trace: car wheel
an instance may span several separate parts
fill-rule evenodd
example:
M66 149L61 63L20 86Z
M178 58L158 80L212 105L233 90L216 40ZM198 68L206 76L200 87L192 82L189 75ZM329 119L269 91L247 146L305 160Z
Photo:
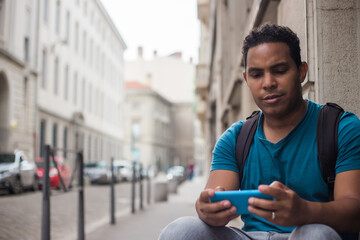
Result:
M22 192L23 190L23 188L20 178L17 177L14 182L12 186L11 187L10 192L14 194L18 194Z

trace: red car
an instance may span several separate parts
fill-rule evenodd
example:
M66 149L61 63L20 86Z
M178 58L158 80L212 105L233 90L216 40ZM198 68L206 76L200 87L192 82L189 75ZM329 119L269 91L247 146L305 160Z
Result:
M72 174L72 171L70 167L70 166L64 163L64 159L61 157L56 156L55 159L56 165L57 163L57 169L54 162L50 156L50 167L49 171L50 183L50 187L53 188L59 189L61 188L61 184L59 174L61 175L64 184L68 189ZM37 173L39 189L40 188L41 189L43 184L44 168L44 163L43 158L38 158L36 162L37 168L36 175Z

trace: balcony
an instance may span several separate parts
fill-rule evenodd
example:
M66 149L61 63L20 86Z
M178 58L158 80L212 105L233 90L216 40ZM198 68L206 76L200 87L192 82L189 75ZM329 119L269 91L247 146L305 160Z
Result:
M209 66L206 64L198 64L196 67L196 75L197 73L196 82L196 94L202 99L206 99L208 94L209 76Z

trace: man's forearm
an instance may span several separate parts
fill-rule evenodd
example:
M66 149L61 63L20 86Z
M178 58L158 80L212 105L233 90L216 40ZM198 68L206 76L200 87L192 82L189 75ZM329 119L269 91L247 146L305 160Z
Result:
M333 228L339 232L360 232L360 199L354 198L345 198L325 203L315 202L308 202L308 219L305 223L319 223L327 225Z

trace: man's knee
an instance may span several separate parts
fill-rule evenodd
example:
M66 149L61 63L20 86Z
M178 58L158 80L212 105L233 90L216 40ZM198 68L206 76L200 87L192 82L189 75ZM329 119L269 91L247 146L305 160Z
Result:
M181 217L172 222L163 229L160 234L159 239L159 240L166 239L202 239L201 235L206 234L208 226L202 221L199 218L195 217Z
M337 232L329 226L321 224L307 224L309 225L305 225L297 227L291 234L289 238L289 240L308 239L315 239L313 240L320 239L337 240L341 240L341 238Z

